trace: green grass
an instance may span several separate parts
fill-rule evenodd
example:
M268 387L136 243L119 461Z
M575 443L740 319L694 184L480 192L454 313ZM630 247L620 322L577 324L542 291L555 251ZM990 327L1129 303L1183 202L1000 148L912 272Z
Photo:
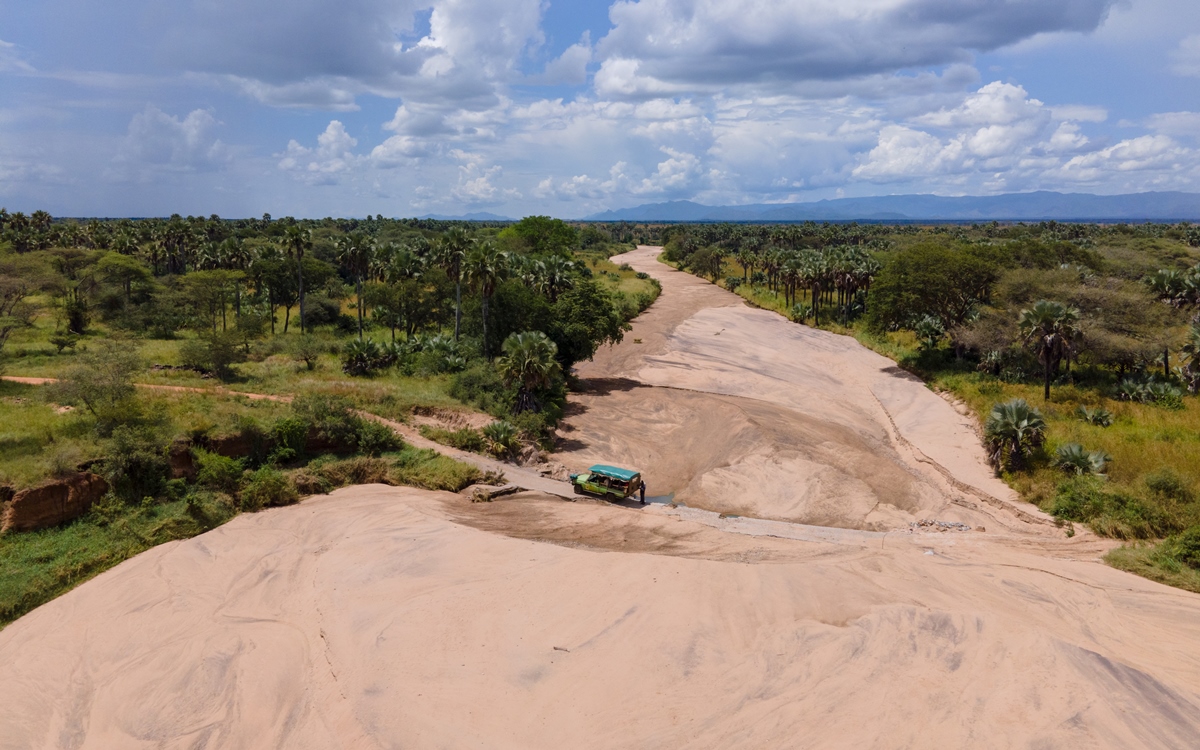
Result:
M61 528L0 536L0 626L5 625L38 606L53 599L98 574L158 544L191 537L223 523L233 515L231 510L215 502L202 503L197 513L189 513L187 503L181 500L145 507L120 506L98 507L87 515Z
M475 467L455 460L431 450L409 447L395 455L395 466L389 474L389 478L396 483L425 489L457 492L473 484L485 482L497 482L501 478L486 475Z
M1115 567L1167 585L1198 593L1200 593L1200 570L1183 565L1164 565L1162 560L1155 559L1155 546L1142 543L1129 545L1110 551L1104 558L1107 563Z

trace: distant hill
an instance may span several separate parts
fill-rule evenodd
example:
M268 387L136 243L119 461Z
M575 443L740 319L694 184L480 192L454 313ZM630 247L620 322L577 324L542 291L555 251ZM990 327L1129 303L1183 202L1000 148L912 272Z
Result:
M980 221L1003 220L1046 221L1165 221L1200 220L1200 194L1177 192L1154 192L1106 196L1041 191L990 196L945 197L933 195L906 195L835 199L804 203L707 206L688 201L676 201L608 211L585 217L586 221L668 221L683 222L728 221L790 222L795 221Z
M516 220L487 212L476 212L458 216L438 215L430 214L419 217L421 219L426 219L448 221L475 221L498 222L512 222Z

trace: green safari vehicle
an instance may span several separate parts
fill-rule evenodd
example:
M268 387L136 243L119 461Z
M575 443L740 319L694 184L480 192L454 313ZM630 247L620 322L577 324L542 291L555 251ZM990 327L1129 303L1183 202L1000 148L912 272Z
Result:
M644 485L640 473L630 470L607 465L598 464L591 467L587 472L569 475L575 494L590 494L619 500L628 498L640 493L641 502L645 503L644 494Z

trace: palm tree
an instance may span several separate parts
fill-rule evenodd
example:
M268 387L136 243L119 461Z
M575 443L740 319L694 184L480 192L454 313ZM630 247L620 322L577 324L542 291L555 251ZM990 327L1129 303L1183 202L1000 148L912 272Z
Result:
M300 333L305 333L305 294L303 280L303 256L306 249L311 246L311 231L302 228L296 224L291 224L285 229L284 238L285 248L289 255L296 259L297 267L299 313Z
M1073 342L1079 338L1080 334L1077 324L1080 311L1057 302L1040 300L1030 309L1022 310L1019 325L1022 337L1028 345L1032 346L1044 371L1044 399L1049 401L1052 372L1056 371L1063 357L1070 354Z
M550 385L561 368L557 360L557 345L539 330L512 334L503 342L502 349L504 355L498 362L499 371L507 384L519 383L515 413L526 411L537 411L539 407L536 398L537 391Z
M561 293L571 288L574 284L575 263L560 256L555 255L539 262L537 286L539 291L545 294L553 304Z
M358 339L363 340L363 282L370 268L374 254L372 240L365 232L355 231L337 239L338 258L351 272L355 278L357 307Z
M471 237L463 227L453 227L443 236L435 251L438 265L444 269L451 280L455 282L456 290L455 323L454 337L457 342L461 326L461 296L462 264L467 252L471 246Z
M990 459L997 468L1013 470L1020 467L1024 462L1044 441L1046 424L1039 410L1030 406L1024 399L1014 399L1008 402L996 404L985 423L985 438L990 451Z
M479 289L481 297L481 303L483 330L483 353L485 358L491 358L488 343L487 326L490 300L497 286L508 274L507 254L497 248L493 242L484 240L476 243L465 259L464 274L470 283Z

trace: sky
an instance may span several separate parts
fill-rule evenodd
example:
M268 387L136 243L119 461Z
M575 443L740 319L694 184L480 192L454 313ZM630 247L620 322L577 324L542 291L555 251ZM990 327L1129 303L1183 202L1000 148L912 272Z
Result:
M1107 194L1161 190L1200 191L1200 2L1185 0L624 0L288 0L0 0L0 205L12 211L47 210L57 216L366 216L462 215L469 212L578 218L610 208L685 199L711 205L796 202L887 194L981 195L1042 190Z

